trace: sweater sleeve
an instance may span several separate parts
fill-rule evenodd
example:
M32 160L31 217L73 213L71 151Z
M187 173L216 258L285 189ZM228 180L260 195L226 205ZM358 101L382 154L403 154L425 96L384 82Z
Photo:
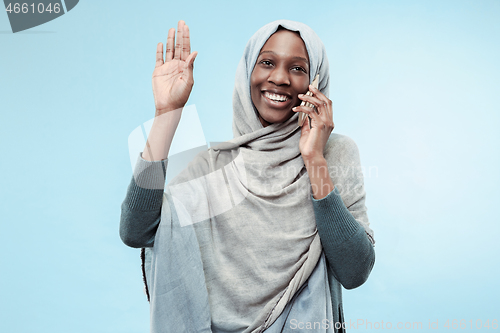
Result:
M149 247L153 247L156 231L160 222L166 171L167 159L160 161L147 161L142 158L142 153L140 153L134 171L132 178L127 190L126 196L121 206L120 231L119 229L121 239L126 245L134 248Z
M353 140L345 136L337 135L334 139L329 141L326 148L328 152L325 156L327 160L330 175L335 186L334 190L325 197L318 200L312 198L318 232L331 272L346 289L353 289L363 284L367 279L373 267L375 258L373 232L369 225L366 213L364 183L361 169L358 149Z
M317 227L326 257L332 272L338 281L347 289L353 289L363 284L367 279L372 269L375 259L375 254L373 245L369 239L365 230L354 218L342 201L341 197L336 187L333 191L324 198L319 200L313 199L313 205L316 218Z

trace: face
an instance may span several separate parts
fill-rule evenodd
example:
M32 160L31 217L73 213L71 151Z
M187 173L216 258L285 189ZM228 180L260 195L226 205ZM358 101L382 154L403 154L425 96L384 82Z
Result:
M306 48L304 43L300 36L296 33L288 30L279 30L268 39L261 50L250 78L251 98L258 112L261 123L265 127L273 123L283 122L289 119L294 113L292 107L300 105L301 101L298 97L298 94L304 94L308 91L309 79L309 60Z

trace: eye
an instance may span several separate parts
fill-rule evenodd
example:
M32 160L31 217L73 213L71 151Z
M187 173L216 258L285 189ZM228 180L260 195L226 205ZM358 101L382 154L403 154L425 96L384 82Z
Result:
M299 66L292 67L292 70L295 71L301 71L305 73L307 73L307 72L303 67Z
M268 60L264 60L260 61L260 64L263 64L265 66L270 66L273 64Z

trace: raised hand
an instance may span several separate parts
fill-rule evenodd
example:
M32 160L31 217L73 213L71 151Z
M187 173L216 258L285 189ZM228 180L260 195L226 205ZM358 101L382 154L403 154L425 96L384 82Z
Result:
M190 48L190 40L189 29L183 20L178 22L177 33L177 39L175 39L175 29L171 28L168 33L165 60L163 54L163 44L158 42L156 56L156 64L152 78L152 82L156 111L156 116L181 108L186 104L192 89L194 83L193 76L193 64L198 52L191 53Z

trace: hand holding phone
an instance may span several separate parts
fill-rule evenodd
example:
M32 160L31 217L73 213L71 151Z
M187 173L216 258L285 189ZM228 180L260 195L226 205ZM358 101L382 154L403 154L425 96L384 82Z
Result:
M298 121L298 125L301 126L304 122L307 116L305 113L301 112L299 112ZM311 84L313 87L318 88L319 80L319 74L317 74ZM308 102L304 101L299 105L301 106L305 106L309 107L314 108L314 105ZM312 96L312 94L309 90L306 94L308 96Z

